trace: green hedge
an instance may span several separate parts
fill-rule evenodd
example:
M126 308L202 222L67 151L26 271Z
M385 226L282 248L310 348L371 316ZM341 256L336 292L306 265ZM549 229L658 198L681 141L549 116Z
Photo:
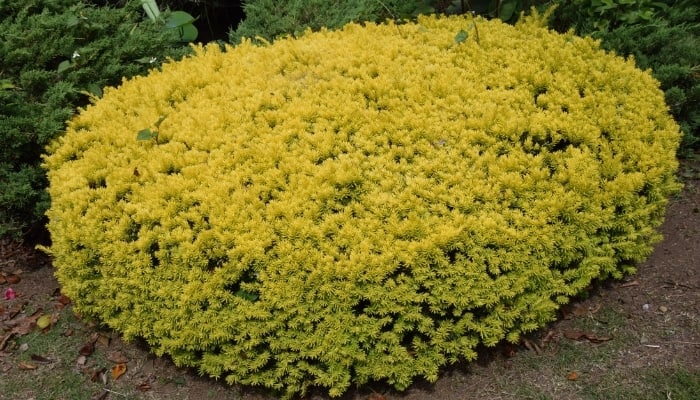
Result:
M0 100L0 189L0 237L8 234L19 238L33 226L37 232L43 229L43 216L50 202L45 190L48 183L40 164L40 157L47 143L64 131L66 121L72 117L76 107L87 105L90 95L100 95L102 86L118 84L122 78L144 73L163 62L166 57L180 57L189 50L178 42L177 32L165 29L163 23L143 21L140 1L130 1L124 8L94 7L80 0L7 0L0 3Z
M175 362L229 382L277 389L287 396L320 386L336 397L353 385L381 379L403 390L418 376L434 381L443 365L476 357L475 346L512 341L552 320L559 306L588 287L593 280L633 273L635 263L650 255L669 195L680 189L674 178L679 129L667 112L657 82L630 62L604 53L593 40L548 32L533 18L514 26L482 19L421 17L416 24L349 26L340 31L311 33L260 47L246 41L234 48L199 47L197 55L105 91L104 97L72 119L67 134L54 142L46 159L53 204L48 213L57 278L79 313L99 319L131 339L142 336L158 355L169 354Z
M330 3L325 0L253 0L244 2L243 8L245 17L236 28L230 32L229 39L231 43L239 43L244 37L256 40L260 38L271 41L279 36L301 34L308 28L318 30L322 28L337 29L352 21L358 23L364 21L382 22L388 19L401 19L415 16L421 13L429 13L433 11L430 0L340 0Z
M553 24L559 30L564 30L574 27L578 35L590 35L601 40L601 47L623 56L632 56L640 69L651 69L653 76L660 81L670 112L682 129L683 137L678 154L683 157L691 156L700 149L700 6L695 0L669 0L657 1L639 0L632 2L613 1L608 8L599 3L599 12L592 5L591 0L562 0L561 5L555 13Z

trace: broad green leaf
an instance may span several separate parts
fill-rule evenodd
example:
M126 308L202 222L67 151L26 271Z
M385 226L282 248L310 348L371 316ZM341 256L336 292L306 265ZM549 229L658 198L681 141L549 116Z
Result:
M456 36L455 35L455 39L456 43L461 43L467 40L468 36L468 32L467 32L464 30L460 30Z
M179 32L181 41L186 42L192 42L196 39L198 35L198 31L196 27L191 24L190 24L179 27Z
M158 135L149 129L147 128L138 132L137 136L137 140L142 141L151 140L157 136Z
M57 70L58 73L61 73L74 67L74 64L70 62L72 61L66 60L64 60L58 65Z
M190 15L190 14L183 11L175 11L170 14L166 20L165 24L166 28L173 28L182 27L186 25L190 24L195 21L195 18Z
M502 2L500 7L499 18L503 21L509 21L512 17L516 9L517 5L517 0L507 0Z

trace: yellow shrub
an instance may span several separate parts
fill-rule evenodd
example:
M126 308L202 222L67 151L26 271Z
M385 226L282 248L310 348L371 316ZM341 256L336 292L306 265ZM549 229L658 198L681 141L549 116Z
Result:
M598 278L622 277L651 252L669 195L679 188L674 178L679 129L666 112L662 93L648 72L636 70L633 63L604 53L593 40L547 32L531 20L515 27L495 21L426 17L407 25L348 25L342 31L311 33L258 48L247 42L233 48L199 47L196 55L109 90L73 120L65 136L53 144L46 159L52 200L49 226L58 279L79 312L97 318L130 338L144 337L157 354L170 354L177 364L197 367L201 372L231 382L279 389L288 396L318 385L339 396L351 385L379 379L404 390L417 375L435 381L440 367L460 359L474 360L476 344L493 345L504 339L512 341L552 320L558 307Z

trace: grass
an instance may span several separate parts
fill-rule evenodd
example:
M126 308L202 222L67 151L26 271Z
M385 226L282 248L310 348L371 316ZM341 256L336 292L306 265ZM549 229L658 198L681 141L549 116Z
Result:
M700 374L682 366L670 368L653 367L637 368L633 375L627 370L617 370L623 349L638 346L638 337L628 332L627 317L623 311L604 305L594 312L570 320L568 329L590 332L600 337L611 336L611 340L596 344L585 341L575 341L562 337L544 346L542 353L521 350L512 361L512 370L504 372L490 367L488 372L495 391L509 399L551 400L572 398L587 400L609 399L614 400L688 400L700 398ZM88 357L86 365L81 367L76 362L79 350L90 339L91 331L75 318L68 307L61 312L57 324L44 333L37 330L16 339L15 348L26 347L25 351L18 352L17 361L37 365L36 370L23 370L14 368L0 380L0 399L73 400L93 399L105 387L99 378L94 382L84 370L108 370L111 364L104 355L105 351L97 351ZM119 399L140 399L151 398L132 387L122 387L113 382L114 391ZM187 382L181 377L161 379L172 379L169 383L183 388ZM37 362L32 355L48 358L48 363ZM212 398L216 393L211 389L206 396ZM576 379L569 379L572 372L576 372Z

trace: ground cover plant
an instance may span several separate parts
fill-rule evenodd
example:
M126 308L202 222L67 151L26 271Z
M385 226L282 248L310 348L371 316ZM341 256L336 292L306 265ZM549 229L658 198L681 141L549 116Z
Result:
M675 154L680 138L678 127L667 113L658 83L631 63L604 53L593 40L547 32L534 17L515 26L471 17L421 18L415 24L347 25L342 31L313 33L261 47L246 42L234 48L200 47L196 56L105 91L104 97L71 121L68 133L53 144L46 160L53 203L48 215L57 278L79 314L106 323L129 339L144 338L156 353L228 382L273 388L288 396L318 385L336 397L355 384L381 379L402 390L418 376L434 381L445 364L475 359L477 345L493 346L505 339L514 342L553 319L558 308L598 279L623 277L651 252L669 195L677 191Z

